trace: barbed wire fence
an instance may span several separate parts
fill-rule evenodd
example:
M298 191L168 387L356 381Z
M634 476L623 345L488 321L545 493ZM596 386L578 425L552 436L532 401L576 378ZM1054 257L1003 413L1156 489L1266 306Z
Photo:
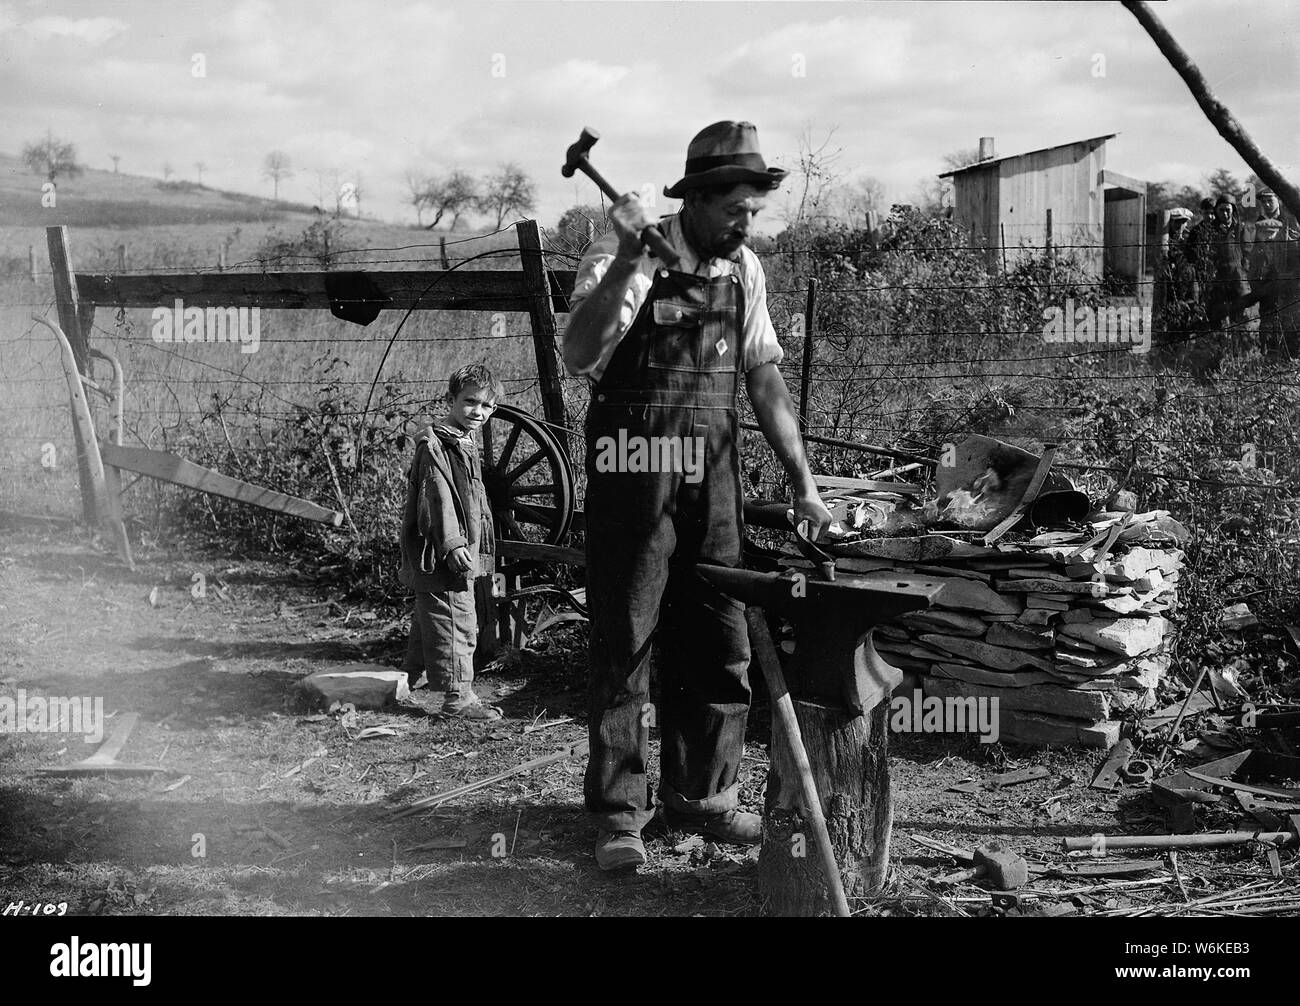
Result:
M1034 244L1028 239L993 253L979 242L845 246L805 239L761 247L769 312L784 353L779 368L802 411L815 470L827 474L867 476L976 432L1033 447L1059 443L1058 463L1096 498L1119 486L1137 491L1144 506L1173 509L1194 523L1212 521L1255 552L1259 574L1292 585L1300 516L1300 363L1261 352L1260 331L1271 321L1294 325L1294 294L1242 320L1181 334L1178 345L1161 345L1147 311L1160 278L1158 261L1118 296L1111 278L1078 262L1105 252L1096 242ZM417 312L406 322L376 383L376 370L397 323L392 311L364 329L316 311L263 310L256 353L233 344L165 343L152 339L150 310L100 311L90 340L122 361L126 375L125 442L166 449L275 489L330 503L333 494L310 450L322 451L346 473L350 437L370 435L386 446L378 461L391 470L370 482L346 476L347 492L382 496L352 510L372 514L379 536L393 531L386 514L405 477L404 439L418 423L437 416L449 372L465 362L488 362L503 382L509 402L542 417L542 399L528 315L506 312ZM11 277L0 285L0 420L8 434L0 451L0 508L71 515L77 511L76 466L63 372L53 341L29 316L52 313L55 299L47 281ZM519 268L519 250L504 232L458 240L278 253L225 263L224 271L312 268L357 269ZM1068 303L1075 309L1136 308L1127 341L1052 341L1044 314ZM745 434L745 490L752 496L783 498L789 486L758 433ZM218 528L239 522L207 501L179 503L174 490L154 484L141 523L158 528L169 512L206 513ZM561 374L568 440L580 482L588 381ZM550 269L575 269L585 240L552 233L545 258ZM149 260L135 250L125 275L204 271L172 254ZM114 271L122 258L109 247L77 263L78 271ZM898 447L900 458L845 449L838 440ZM379 393L362 416L365 390L374 383Z

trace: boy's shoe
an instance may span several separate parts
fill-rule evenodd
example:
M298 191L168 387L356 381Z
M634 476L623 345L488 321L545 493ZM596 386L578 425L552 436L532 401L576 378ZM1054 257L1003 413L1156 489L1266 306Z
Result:
M603 871L634 869L645 864L647 859L644 843L636 831L601 831L598 837L594 851L598 867Z
M444 716L480 721L492 721L499 720L504 716L501 710L483 703L477 694L471 690L466 693L457 693L449 692L441 711Z
M762 817L757 814L733 810L707 816L689 816L676 812L670 812L665 808L665 819L669 826L689 833L698 834L731 844L752 845L760 844L762 840Z

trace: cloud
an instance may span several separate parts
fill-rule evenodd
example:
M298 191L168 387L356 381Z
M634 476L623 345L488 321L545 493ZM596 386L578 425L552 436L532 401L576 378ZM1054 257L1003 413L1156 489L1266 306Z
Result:
M48 16L35 19L22 26L22 30L33 39L68 38L92 46L98 46L127 31L128 25L119 19L103 17L75 19L59 16Z

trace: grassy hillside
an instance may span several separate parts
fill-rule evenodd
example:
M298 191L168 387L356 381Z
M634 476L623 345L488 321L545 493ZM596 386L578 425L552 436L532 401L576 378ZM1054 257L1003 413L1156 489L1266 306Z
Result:
M0 154L0 276L29 276L29 247L36 250L38 272L48 272L44 227L55 225L69 226L74 266L83 271L118 269L120 246L124 246L127 271L214 268L224 247L228 269L260 268L255 253L272 243L295 240L314 223L331 218L309 206L203 187L188 181L170 181L90 169L77 178L58 180L55 207L42 207L43 176L30 173L15 156ZM344 253L339 263L384 260L389 268L426 268L437 261L439 233L367 219L345 218L336 248ZM447 235L457 259L502 243L476 243L471 230ZM365 256L355 249L392 249ZM508 235L504 245L513 246L513 235Z

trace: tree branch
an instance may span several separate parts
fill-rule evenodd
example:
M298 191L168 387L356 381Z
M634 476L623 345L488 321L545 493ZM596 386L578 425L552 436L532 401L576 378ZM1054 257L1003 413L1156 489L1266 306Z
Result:
M1204 113L1222 137L1231 145L1262 181L1273 189L1290 212L1300 219L1300 190L1282 175L1279 170L1259 148L1226 106L1215 97L1200 70L1143 0L1122 0L1123 5L1129 10L1151 37L1157 47L1186 84Z

